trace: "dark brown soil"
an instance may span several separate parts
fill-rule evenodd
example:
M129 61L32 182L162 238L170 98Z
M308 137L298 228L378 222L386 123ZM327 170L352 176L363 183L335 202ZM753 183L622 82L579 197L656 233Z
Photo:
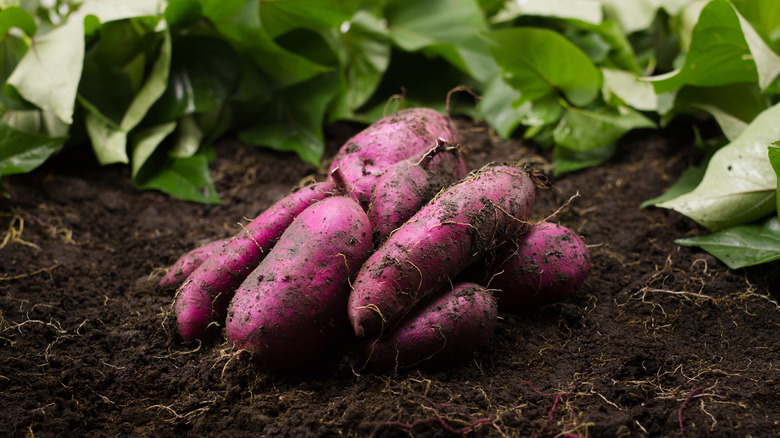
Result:
M213 170L223 205L209 206L178 201L158 193L133 190L127 166L97 167L85 153L71 153L56 167L48 166L29 175L7 179L16 201L0 205L0 436L371 436L442 436L460 434L483 436L780 436L780 310L774 270L732 271L703 251L675 246L674 238L703 231L688 219L667 210L638 208L642 201L660 194L698 155L682 131L640 132L623 141L616 158L603 166L551 179L554 188L537 191L536 219L549 215L577 192L581 194L554 219L582 234L592 251L593 269L584 287L569 300L516 316L503 313L493 340L473 356L442 370L409 370L383 375L354 372L359 361L353 342L296 374L271 375L233 358L227 343L183 344L164 322L174 292L155 285L164 269L184 252L204 242L235 234L243 217L254 217L305 177L321 175L316 168L301 164L295 156L242 147L229 139L218 146ZM544 170L546 153L512 142L496 142L483 128L463 124L463 144L471 148L470 163L475 167L490 161L527 160ZM341 125L329 128L330 155L356 128Z

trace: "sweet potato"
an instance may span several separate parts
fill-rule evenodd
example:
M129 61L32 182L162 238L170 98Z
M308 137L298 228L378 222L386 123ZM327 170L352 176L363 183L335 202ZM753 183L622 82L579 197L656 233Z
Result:
M382 371L406 367L417 367L444 366L467 358L489 340L497 323L497 305L492 293L483 287L472 283L463 283L440 295L418 306L390 331L374 341L366 344L367 367Z
M364 209L368 208L371 194L378 178L392 165L400 161L429 150L439 137L451 143L456 143L456 133L444 116L434 110L425 108L412 108L399 111L377 121L347 141L340 149L331 165L331 170L337 167L341 168L349 184L353 186L355 198L359 200Z
M168 272L160 281L159 285L162 287L174 287L178 286L200 265L213 255L221 250L229 241L229 239L220 239L194 249L183 255L173 264Z
M498 250L495 258L486 275L489 287L497 290L496 295L501 311L520 312L539 305L564 299L581 287L588 275L591 265L589 252L583 240L573 231L561 225L546 222L535 225L515 243L511 242Z
M329 181L312 184L299 189L279 201L257 217L219 251L198 267L187 279L178 290L174 306L176 313L180 335L186 340L200 339L206 335L207 327L213 323L221 324L224 319L228 305L236 289L257 266L298 214L314 203L346 189L343 178L333 178Z
M448 143L442 139L438 139L436 145L428 151L392 165L377 181L372 194L368 215L374 230L375 243L379 244L385 241L391 232L403 224L440 191L466 176L467 171L458 148ZM433 158L439 158L434 163Z
M384 327L393 325L420 300L440 287L491 248L514 237L525 229L527 217L531 210L535 196L533 183L524 171L510 166L491 166L476 171L460 182L447 188L393 233L369 258L358 273L349 302L349 317L356 335L360 337L379 333Z
M266 369L281 370L296 368L324 352L339 335L348 332L346 306L349 293L349 282L373 248L371 228L366 214L354 199L343 196L334 196L314 204L299 215L285 232L265 259L239 287L230 305L226 322L227 336L236 349L248 351L253 362Z

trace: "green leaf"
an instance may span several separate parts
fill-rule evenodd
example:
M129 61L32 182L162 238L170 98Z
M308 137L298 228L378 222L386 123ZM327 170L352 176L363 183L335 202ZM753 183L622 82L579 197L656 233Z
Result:
M361 0L264 0L260 8L261 20L270 37L274 38L293 29L302 28L321 30L337 27L349 19L361 4Z
M522 1L512 1L505 3L504 8L491 20L498 23L510 21L522 16L536 16L551 17L563 19L571 19L593 24L600 24L603 19L602 5L596 0L526 0Z
M13 87L13 91L45 111L50 111L67 124L71 124L78 85L81 75L84 56L84 30L83 19L74 16L65 24L41 36L36 36L31 47L18 64L6 83L6 88Z
M527 28L515 28L493 32L485 36L491 44L491 52L504 72L504 79L511 85L521 91L523 100L533 100L559 90L572 103L579 106L586 105L595 99L601 84L600 73L586 54L558 33L547 29Z
M722 110L718 106L697 104L694 106L699 108L713 116L728 140L734 140L743 132L748 125L748 123Z
M12 35L7 35L0 42L0 82L5 83L28 49L28 46L22 38ZM0 88L0 105L12 110L22 110L35 108L24 100L13 99L5 94Z
M633 129L644 128L656 128L655 124L641 114L626 107L611 108L605 107L592 111L574 108L568 108L561 120L554 130L553 137L557 146L561 146L570 150L583 152L599 148L614 143L627 132Z
M127 134L138 125L152 107L166 90L171 60L171 38L170 33L166 28L163 32L163 39L158 56L146 80L126 109L118 125L105 116L101 110L84 98L79 100L88 111L85 120L87 131L97 158L101 164L122 163L128 163L129 159L127 155Z
M776 142L769 146L768 151L768 156L771 164L779 181L780 181L780 147L777 142ZM780 216L780 186L778 186L778 190L776 193L776 208L779 218Z
M774 216L758 224L734 226L707 236L679 239L674 242L679 245L700 247L722 261L731 269L736 269L780 260L780 224L778 217Z
M767 157L767 147L780 137L780 125L776 122L780 114L780 105L776 105L760 113L735 140L717 151L710 161L702 181L694 190L675 199L658 204L659 207L672 209L687 216L713 231L736 225L754 221L770 213L775 209L777 182L777 177Z
M614 155L616 148L615 142L599 147L583 151L575 150L555 145L553 152L553 161L555 174L571 172L602 164L608 160Z
M259 146L266 146L276 150L295 152L305 161L318 166L324 150L324 136L322 130L326 109L340 88L337 74L331 73L283 90L271 100L270 105L264 110L265 116L257 125L240 133L240 139L246 143Z
M726 85L718 87L701 87L685 86L677 93L674 105L675 112L681 113L699 112L701 106L708 106L715 107L720 111L745 122L749 122L768 107L767 99L761 92L756 83L740 83Z
M168 81L164 86L157 81L160 94L154 102L154 106L148 109L148 123L163 123L175 120L182 116L206 112L218 107L232 95L239 80L240 67L238 55L229 44L215 37L187 35L177 37L175 50L170 61L170 72L160 76Z
M190 157L196 154L201 144L204 134L198 126L193 116L185 116L180 119L178 126L179 130L178 137L171 152L171 156L178 158L183 158Z
M195 23L201 16L202 10L200 3L196 0L170 0L165 10L164 15L166 21L170 27L175 29L188 27Z
M80 20L89 15L93 15L103 23L123 19L137 17L155 17L161 15L162 11L162 0L135 0L131 1L121 0L85 0L76 13L71 15L71 17L80 17Z
M53 137L22 132L0 121L0 177L16 174L26 173L38 167L52 155L60 150L65 143L66 137Z
M34 36L37 31L37 25L34 19L28 12L21 8L16 6L10 6L0 10L0 39L4 38L7 32L12 28L19 28L26 34L31 37Z
M762 35L773 47L776 50L780 49L780 18L780 3L775 0L731 0L732 4L736 7L740 14L747 19L760 35Z
M139 175L161 143L176 129L177 122L170 122L165 124L159 125L134 133L132 140L133 141L132 154L132 175L134 182L137 182Z
M730 3L725 0L712 0L702 10L698 20L693 29L690 47L683 66L679 69L664 75L648 78L653 84L658 94L678 89L685 85L714 86L745 82L758 82L761 88L765 90L780 71L780 59L763 41L745 19L738 14Z
M187 201L214 204L221 204L216 188L210 175L208 166L209 160L205 154L197 154L191 157L166 160L165 166L160 168L157 173L140 182L135 186L141 189L155 189Z
M522 99L521 93L506 83L499 75L489 84L482 97L479 104L479 115L485 119L496 131L502 138L508 138L518 126L539 127L557 122L563 112L563 107L556 96L552 94L543 97L532 102Z
M479 36L481 32L485 32L488 28L479 6L475 0L397 0L389 3L385 11L385 17L389 24L390 37L397 46L407 52L423 51L443 57L452 65L481 82L486 82L494 77L498 72L498 68L488 52L484 40Z
M629 1L621 0L598 0L602 4L605 10L606 16L615 19L625 34L630 34L650 28L657 14L657 11L662 8L666 10L670 16L677 16L684 7L692 1L690 0L633 0Z
M521 122L525 116L525 112L513 109L513 102L521 99L521 93L509 85L498 75L487 87L483 93L479 106L479 113L496 131L503 138L509 138L513 132Z
M272 40L262 25L260 18L260 2L256 0L200 0L204 16L212 22L219 33L242 52L248 54L258 67L276 81L279 87L284 87L304 81L330 69L284 49Z
M167 124L158 126L139 132L133 136L134 145L133 152L133 182L135 187L141 189L156 189L184 200L216 204L220 202L216 189L209 173L207 155L203 153L184 158L176 158L167 156L159 146L170 134L176 128L176 123L172 122Z
M626 107L602 107L595 110L586 110L569 107L552 133L554 145L553 163L557 173L572 171L601 164L610 158L614 153L617 140L630 130L641 128L654 128L655 124L639 113Z
M343 83L337 99L337 108L332 110L331 121L335 118L346 118L354 116L354 111L366 102L376 90L390 62L390 54L391 50L386 25L384 21L373 15L360 10L346 25L334 30L329 35L329 40L334 51L338 54Z
M697 187L703 178L706 170L706 161L702 165L690 167L684 171L676 182L668 190L658 197L644 201L639 208L645 208L651 206L656 206L664 202L674 199L692 191Z
M622 103L642 111L655 111L658 107L658 98L654 91L653 87L648 83L640 80L639 75L627 71L604 68L602 68L603 82L602 93L604 97L605 101L616 103L618 105ZM614 102L614 98L617 98L617 102Z

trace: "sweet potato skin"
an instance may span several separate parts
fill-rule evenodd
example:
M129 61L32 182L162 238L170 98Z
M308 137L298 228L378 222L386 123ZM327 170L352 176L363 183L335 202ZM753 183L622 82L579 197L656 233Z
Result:
M166 288L178 287L196 268L202 264L213 255L221 250L229 241L229 239L220 239L194 249L183 255L173 264L168 272L160 281L159 286Z
M376 245L384 242L391 233L409 219L426 203L433 198L438 192L465 177L467 172L460 150L443 142L425 153L403 160L391 166L384 174L379 177L373 191L368 213L374 232Z
M447 188L392 234L385 243L374 252L360 270L354 283L349 303L349 317L356 335L360 337L379 333L383 327L392 326L417 302L433 291L438 289L493 247L516 236L524 230L535 198L533 183L524 171L510 166L492 166L476 171L460 182Z
M213 255L197 268L182 285L177 292L174 305L180 335L186 340L200 339L206 336L207 328L213 323L222 324L228 305L236 289L243 281L260 263L295 217L311 205L334 194L337 190L335 182L329 181L308 185L298 189L279 201L261 214L228 242L221 250Z
M255 364L268 370L287 370L297 368L326 351L334 340L348 332L346 305L349 294L349 282L373 248L371 228L366 214L355 200L344 196L335 196L316 203L300 214L285 232L264 260L239 287L230 305L226 322L227 336L237 350L244 350Z
M565 226L548 222L542 222L534 226L517 240L499 249L495 259L487 273L490 288L496 290L500 310L510 312L521 312L543 304L563 300L580 288L587 278L591 266L590 255L585 243L575 232Z
M354 189L353 195L367 210L374 186L381 175L392 165L402 160L427 151L441 138L452 143L456 143L456 133L446 118L435 110L424 108L412 108L399 111L377 121L348 140L340 149L331 165L330 170L340 167L343 171L348 182Z
M367 367L379 371L385 371L408 367L433 367L446 366L468 358L490 339L497 323L497 305L492 293L485 288L473 283L463 283L442 294L436 296L417 307L389 332L374 341L366 343L365 350Z

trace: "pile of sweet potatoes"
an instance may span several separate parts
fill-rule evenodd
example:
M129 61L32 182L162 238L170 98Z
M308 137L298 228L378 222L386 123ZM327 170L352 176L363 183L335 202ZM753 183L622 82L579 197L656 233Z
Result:
M186 340L201 339L223 328L239 355L268 370L292 370L322 355L336 342L355 335L362 342L365 365L378 371L417 366L442 366L468 357L490 339L500 311L520 312L548 302L564 299L584 283L590 267L589 253L582 239L569 229L551 222L530 223L536 188L526 171L510 165L491 165L468 173L452 124L438 112L428 109L407 109L381 119L346 142L333 160L327 180L297 189L257 217L232 239L216 241L181 256L161 282L162 287L178 287L174 304L179 334Z

